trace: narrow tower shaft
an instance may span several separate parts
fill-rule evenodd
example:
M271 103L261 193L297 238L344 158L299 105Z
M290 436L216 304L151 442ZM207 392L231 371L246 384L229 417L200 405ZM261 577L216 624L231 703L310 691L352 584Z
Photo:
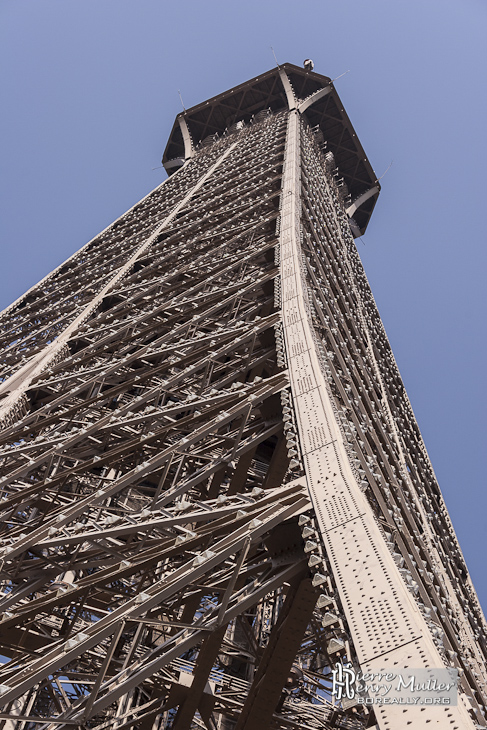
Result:
M0 385L1 615L0 717L6 730L69 728L167 730L405 729L485 727L485 622L353 240L365 230L380 188L330 79L288 63L178 115L162 160L171 177L1 314L2 376ZM458 704L368 704L356 695L337 697L331 691L340 672L378 674L384 670L459 674Z

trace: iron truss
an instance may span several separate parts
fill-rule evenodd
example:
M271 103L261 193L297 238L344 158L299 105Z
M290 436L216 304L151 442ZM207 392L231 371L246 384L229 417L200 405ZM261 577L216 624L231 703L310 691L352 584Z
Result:
M176 173L2 314L0 322L3 353L0 398L1 621L0 726L6 730L103 729L315 730L405 727L416 716L390 726L390 716L349 703L333 702L330 673L337 661L362 666L387 661L402 619L383 614L388 630L372 615L363 622L343 558L335 550L336 527L359 518L339 516L345 504L317 484L340 478L365 504L360 517L379 538L394 595L407 595L400 605L415 648L462 672L459 716L442 709L443 728L485 727L485 622L351 236L347 200L333 161L302 112L266 111L195 150ZM329 408L325 419L312 399L313 389L304 360L309 350ZM336 432L333 460L326 456L328 420ZM373 602L376 574L365 559Z

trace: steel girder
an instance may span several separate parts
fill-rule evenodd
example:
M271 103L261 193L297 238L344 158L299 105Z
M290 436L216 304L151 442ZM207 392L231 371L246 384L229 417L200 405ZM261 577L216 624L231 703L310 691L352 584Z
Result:
M329 443L327 427L332 429L348 484L359 500L404 607L417 614L415 640L425 642L436 661L462 669L462 691L482 724L485 624L356 250L331 156L325 157L305 119L298 111L266 113L197 151L179 171L2 314L0 329L4 354L1 389L1 559L0 640L6 661L0 669L1 724L9 730L68 728L196 728L254 730L257 726L279 728L363 728L376 722L387 728L387 716L332 703L329 674L337 659L364 665L400 645L393 631L359 623L354 612L354 587L343 575L330 532L348 519L343 502L330 509L338 521L331 527L323 516L343 486L332 462L317 467L316 457ZM328 426L308 396L314 388L303 357L309 351L326 400ZM330 483L325 494L316 487L317 468ZM466 709L458 727L473 727Z

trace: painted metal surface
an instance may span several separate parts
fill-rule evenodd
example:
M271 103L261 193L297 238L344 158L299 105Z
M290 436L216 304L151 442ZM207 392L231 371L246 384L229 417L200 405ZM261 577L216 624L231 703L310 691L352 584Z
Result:
M350 467L343 436L337 422L319 362L307 307L308 293L302 270L301 231L301 128L298 111L290 111L283 176L280 245L283 326L294 407L296 411L302 452L317 522L336 582L360 666L365 671L396 667L419 668L442 668L444 663L432 640L429 630L406 586L365 497ZM426 730L427 726L469 728L475 727L461 699L458 707L382 707L377 709L380 728L404 728L411 723Z
M461 691L472 710L438 714L444 728L484 726L485 624L350 233L346 196L332 160L308 122L329 97L287 64L290 109L265 110L195 151L179 171L5 311L0 318L4 418L0 438L0 653L9 660L0 667L0 723L6 729L77 727L157 730L205 728L254 730L255 723L278 730L314 730L407 727L406 715L332 700L332 670L337 661L372 668L399 662L404 666L455 666L462 672ZM263 76L263 87L272 96L283 79L275 72Z

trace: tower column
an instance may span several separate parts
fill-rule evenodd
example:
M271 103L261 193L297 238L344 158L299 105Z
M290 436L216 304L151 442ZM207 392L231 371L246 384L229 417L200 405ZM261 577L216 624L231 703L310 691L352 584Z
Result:
M100 305L103 299L131 270L138 259L145 254L163 230L167 228L174 220L178 214L201 188L223 161L232 151L236 143L228 147L211 167L198 181L156 228L152 234L138 247L133 255L118 269L103 288L78 315L74 320L54 341L50 343L33 358L26 363L13 377L0 386L0 396L5 398L0 409L0 423L8 418L10 412L37 376L50 366L76 331Z
M324 379L308 310L308 288L304 277L301 244L301 125L299 112L295 110L289 113L283 173L280 241L280 265L283 329L292 395L308 486L315 510L315 517L337 588L361 669L367 672L398 668L419 669L446 668L423 618L406 586L381 533L369 504L359 487L349 463L344 441ZM460 699L458 707L399 707L395 705L376 706L380 730L405 726L410 720L415 728L446 727L454 717L456 727L467 730L475 727Z

